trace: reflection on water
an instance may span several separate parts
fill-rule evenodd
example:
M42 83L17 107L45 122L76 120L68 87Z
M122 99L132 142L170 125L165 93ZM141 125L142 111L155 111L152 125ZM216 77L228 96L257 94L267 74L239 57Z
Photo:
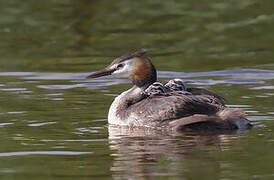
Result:
M110 145L109 148L115 152L110 155L114 157L114 162L110 170L114 172L113 177L118 179L120 178L119 174L123 171L125 178L137 177L144 179L151 176L173 176L187 173L193 170L193 161L196 161L200 163L208 161L210 157L206 154L209 152L219 152L228 151L232 149L231 143L237 140L246 133L244 132L229 132L225 133L215 132L187 132L171 136L166 135L166 133L141 129L131 129L112 126L109 126ZM194 169L198 179L203 179L202 169ZM225 162L210 162L222 170L222 166L224 166ZM204 167L204 169L210 169L210 167Z

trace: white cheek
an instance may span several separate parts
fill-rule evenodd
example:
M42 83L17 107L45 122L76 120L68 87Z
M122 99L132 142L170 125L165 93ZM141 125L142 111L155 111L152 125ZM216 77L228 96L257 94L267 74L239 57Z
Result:
M134 70L134 63L133 61L129 61L127 62L126 62L124 67L112 73L114 74L111 74L115 77L121 77L126 78L130 76Z
M127 77L131 74L132 70L130 67L124 66L123 68L118 70L112 73L114 74L111 74L115 77L122 77L126 78Z

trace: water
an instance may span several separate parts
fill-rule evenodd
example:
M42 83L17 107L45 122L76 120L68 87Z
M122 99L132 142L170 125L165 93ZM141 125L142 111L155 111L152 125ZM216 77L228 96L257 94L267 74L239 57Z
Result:
M140 179L273 179L274 117L273 103L274 97L273 24L274 18L272 1L247 0L243 1L178 1L130 1L118 0L113 3L105 0L101 1L34 1L22 2L17 0L0 1L0 135L1 139L0 154L0 179ZM85 76L104 67L116 57L143 47L149 50L148 55L158 70L159 81L164 81L173 78L182 78L189 86L206 88L226 98L228 106L243 109L256 128L246 131L216 133L202 132L189 132L173 136L145 129L137 129L131 130L107 125L107 111L114 97L131 86L127 79L103 78L86 81Z

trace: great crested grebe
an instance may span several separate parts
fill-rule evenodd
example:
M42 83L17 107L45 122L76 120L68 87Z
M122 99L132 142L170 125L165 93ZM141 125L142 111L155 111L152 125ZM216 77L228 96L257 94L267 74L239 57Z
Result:
M223 98L207 90L198 88L187 88L182 81L183 80L175 79L170 81L164 85L157 82L156 83L157 77L155 68L149 59L145 57L146 50L142 49L140 50L128 55L122 56L114 60L111 64L101 71L95 72L86 77L89 78L95 78L103 76L111 75L115 77L129 78L133 82L133 87L117 96L110 107L108 115L108 123L114 125L134 127L136 126L143 127L148 127L160 129L166 128L177 131L188 129L218 129L222 130L245 129L252 127L242 111L238 109L232 109L225 106L223 102ZM156 89L156 93L152 92Z

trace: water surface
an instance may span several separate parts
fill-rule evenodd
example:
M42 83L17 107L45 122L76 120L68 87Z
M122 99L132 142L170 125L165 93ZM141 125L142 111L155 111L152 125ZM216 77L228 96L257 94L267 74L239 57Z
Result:
M247 0L243 1L164 1L142 1L135 2L118 0L113 3L106 1L34 1L23 2L16 0L0 2L0 134L1 138L0 155L0 179L150 179L273 179L274 119L274 67L273 38L274 18L272 1ZM148 55L159 71L158 75L160 82L173 78L181 78L191 87L201 87L217 93L226 99L228 106L242 109L246 112L248 119L257 127L247 131L225 132L188 132L171 136L164 133L143 129L130 130L107 125L107 111L114 97L132 86L128 80L107 77L91 80L85 79L86 75L107 65L116 57L140 48L148 48Z

